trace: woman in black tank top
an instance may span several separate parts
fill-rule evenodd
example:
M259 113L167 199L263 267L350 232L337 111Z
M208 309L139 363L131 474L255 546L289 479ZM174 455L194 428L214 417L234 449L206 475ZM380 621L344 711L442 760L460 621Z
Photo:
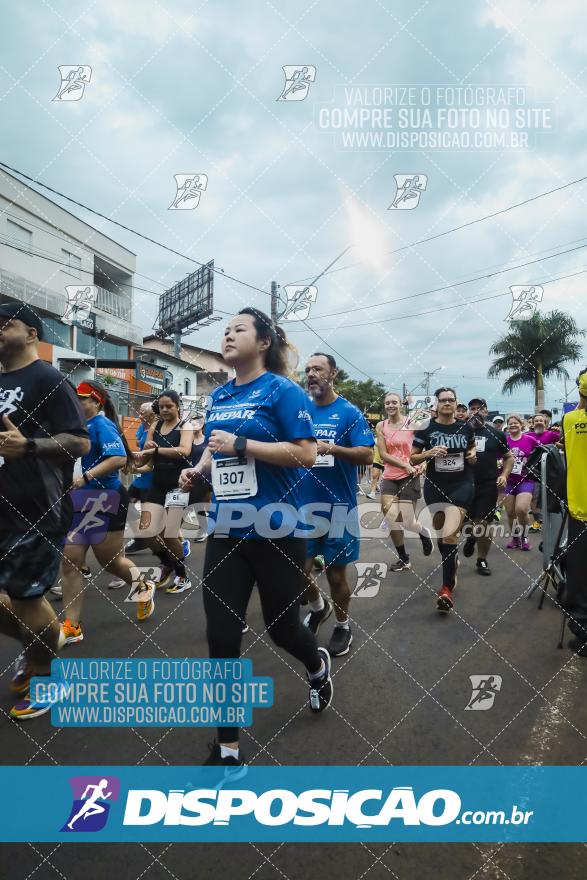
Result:
M192 448L194 433L192 424L181 419L179 394L171 390L161 393L153 405L157 418L151 425L142 455L143 460L153 465L153 484L148 493L141 517L141 530L149 529L154 515L164 523L159 535L147 537L149 546L162 563L161 576L156 582L158 588L166 587L168 592L182 592L192 586L185 569L183 547L178 528L174 537L165 536L166 522L169 512L178 508L168 508L168 512L164 515L166 496L178 488L179 476L182 470L191 465Z

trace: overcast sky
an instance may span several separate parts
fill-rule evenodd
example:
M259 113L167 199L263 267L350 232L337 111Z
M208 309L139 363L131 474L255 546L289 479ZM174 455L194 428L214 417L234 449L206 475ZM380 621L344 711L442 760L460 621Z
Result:
M317 276L348 244L356 245L336 266L349 268L322 277L308 323L325 341L298 323L288 325L303 357L318 349L336 349L341 366L354 376L369 375L390 387L415 386L427 371L443 365L442 381L457 385L462 400L481 392L501 411L531 408L530 388L503 398L500 383L486 379L489 345L508 329L509 285L544 284L543 311L562 307L587 329L586 276L549 281L587 268L582 248L496 277L397 302L393 301L582 245L587 188L584 182L445 237L389 255L391 251L563 185L586 174L586 38L583 3L480 2L422 3L376 0L358 3L323 0L288 2L105 0L76 3L44 2L13 5L3 13L0 67L2 126L0 158L127 225L203 262L213 258L225 271L267 291L272 278L282 286ZM518 108L543 110L524 150L403 150L342 147L339 133L323 129L324 109L357 105L350 88L402 86L416 88L410 109L423 111L422 88L477 86L521 88ZM79 211L84 218L137 253L137 285L158 293L191 270L190 263ZM251 303L269 311L269 298L216 275L215 306L226 313ZM59 85L58 65L91 65L93 75L80 102L52 102ZM174 173L208 174L208 185L195 211L168 211L175 193ZM395 194L394 174L427 174L428 185L415 210L388 210ZM303 101L277 101L284 85L283 65L316 66L316 77ZM156 312L156 296L136 291L134 320L149 331ZM190 342L217 349L222 323L191 336ZM565 391L555 379L547 386L547 402L555 407ZM457 307L417 317L404 317L450 306ZM462 135L472 117L455 129ZM411 127L426 125L412 117Z

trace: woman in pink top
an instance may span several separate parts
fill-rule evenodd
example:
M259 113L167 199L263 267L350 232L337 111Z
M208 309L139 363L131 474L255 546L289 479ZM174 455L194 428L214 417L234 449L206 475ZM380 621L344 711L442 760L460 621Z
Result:
M421 495L420 476L424 466L413 467L410 462L414 432L406 427L406 420L401 411L401 396L395 392L388 392L385 398L384 405L387 418L376 425L377 447L384 465L383 477L381 483L381 508L390 526L390 535L398 555L398 561L390 567L390 571L399 571L411 568L409 555L406 551L404 543L404 531L418 534L422 543L424 555L429 556L433 548L429 532L416 519L416 504Z
M528 539L529 513L535 482L526 475L526 462L532 451L539 445L539 441L529 433L522 433L523 423L520 416L513 414L508 417L507 425L508 431L507 441L514 457L514 464L506 484L504 502L510 528L510 539L506 549L521 549L528 552L531 548Z

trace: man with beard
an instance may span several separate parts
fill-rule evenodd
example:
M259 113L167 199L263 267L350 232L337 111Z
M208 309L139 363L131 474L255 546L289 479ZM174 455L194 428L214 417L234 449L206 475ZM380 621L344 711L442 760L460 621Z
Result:
M305 570L310 611L305 618L304 624L315 633L332 612L334 603L336 624L327 649L332 657L347 654L352 640L348 614L351 592L346 573L347 565L358 560L360 551L359 524L356 500L357 466L372 463L374 438L365 419L358 408L336 393L333 388L337 373L336 361L330 354L316 353L310 357L305 369L308 392L311 398L310 414L314 425L317 442L317 458L314 467L304 475L303 492L304 504L325 503L332 505L346 505L348 511L354 511L353 528L348 531L349 519L342 537L332 537L328 534L308 540ZM312 574L313 557L323 555L332 599L324 599Z
M60 372L39 358L38 350L43 334L43 324L38 314L21 302L0 303L0 406L0 560L0 590L5 593L0 599L0 631L22 641L24 645L12 682L12 692L22 697L10 712L11 717L23 720L36 717L50 710L51 701L34 701L29 698L29 684L32 675L50 675L52 659L56 657L60 646L60 626L52 607L45 597L58 574L64 540L74 514L69 494L72 483L74 461L89 452L90 444L84 418L74 390Z

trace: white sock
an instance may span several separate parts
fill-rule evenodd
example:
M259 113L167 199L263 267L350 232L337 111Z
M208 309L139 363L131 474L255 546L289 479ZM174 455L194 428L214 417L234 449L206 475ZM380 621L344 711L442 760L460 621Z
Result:
M310 609L315 612L322 611L325 606L324 600L321 594L320 594L317 600L311 601L309 603Z
M335 628L339 628L347 630L350 628L349 619L348 617L343 621L336 620Z
M326 669L324 661L322 661L321 664L320 670L315 673L311 674L309 672L309 677L311 681L313 681L322 677L325 673Z
M220 743L221 758L232 757L238 760L239 754L239 748L234 749L226 746Z

